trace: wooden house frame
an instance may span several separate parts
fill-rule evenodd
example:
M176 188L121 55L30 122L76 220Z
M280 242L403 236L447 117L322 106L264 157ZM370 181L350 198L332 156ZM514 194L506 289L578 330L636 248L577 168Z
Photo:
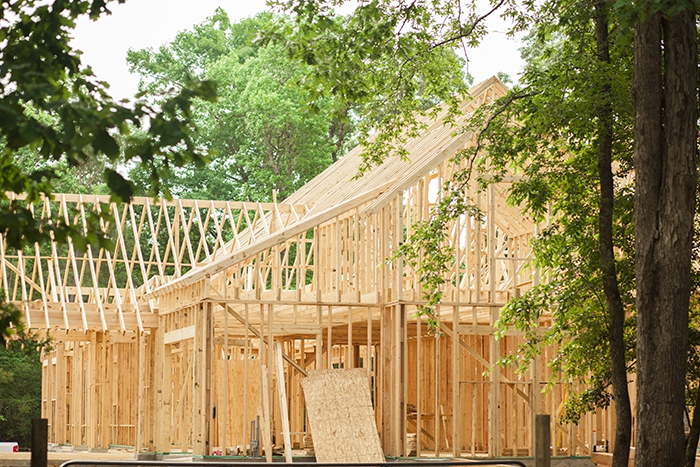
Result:
M594 438L612 440L613 411L587 415L578 425L560 425L557 420L569 389L565 383L554 383L546 393L542 391L551 376L546 363L556 349L549 349L523 375L495 365L499 358L514 350L523 337L512 331L497 341L493 331L502 305L539 282L539 273L529 262L531 241L539 227L504 199L508 179L471 193L484 219L462 218L452 225L451 237L455 260L438 310L441 334L430 334L425 320L415 316L422 299L419 274L392 253L417 222L428 219L443 184L457 168L450 157L473 142L473 134L445 126L440 115L407 144L408 160L392 159L358 178L360 150L354 150L282 203L134 199L130 205L110 204L106 197L62 194L34 206L34 215L84 225L88 212L109 209L114 219L102 227L116 238L115 248L80 251L70 243L10 251L0 236L0 277L6 298L22 308L28 328L51 334L55 349L44 354L42 415L49 419L51 442L99 448L126 444L144 452L210 454L214 450L248 445L252 420L263 414L263 442L302 448L310 442L299 379L316 368L364 368L370 378L378 428L385 455L518 456L533 456L534 414L551 413L554 455L588 455ZM465 119L479 106L503 95L507 90L495 77L474 87L464 106ZM286 388L284 398L275 388Z

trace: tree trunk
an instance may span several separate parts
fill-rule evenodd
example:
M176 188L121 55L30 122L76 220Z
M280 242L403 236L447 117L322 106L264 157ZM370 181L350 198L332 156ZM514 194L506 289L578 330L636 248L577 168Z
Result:
M685 467L694 467L696 459L698 442L700 439L700 388L698 388L695 401L690 430L686 445Z
M685 447L683 420L688 315L690 287L690 263L697 170L695 161L697 132L697 68L695 10L682 12L662 21L662 13L647 14L635 27L633 100L635 108L635 207L637 322L637 426L635 467L683 466ZM662 57L661 41L662 23L664 36ZM662 68L665 73L662 87Z
M607 306L610 349L610 360L616 416L615 445L612 467L627 467L631 441L632 418L628 388L625 353L624 330L625 311L620 296L615 263L613 232L614 189L612 167L613 128L611 86L605 69L603 75L601 90L601 105L599 111L598 144L598 168L600 184L599 233L599 247L601 258L601 269ZM605 66L610 65L610 58L608 40L608 19L605 4L598 1L595 5L595 17L598 59Z

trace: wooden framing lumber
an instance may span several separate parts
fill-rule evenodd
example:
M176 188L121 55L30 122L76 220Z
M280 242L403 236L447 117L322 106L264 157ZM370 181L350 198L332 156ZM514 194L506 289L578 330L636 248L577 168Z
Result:
M288 410L287 401L286 387L283 366L282 350L281 343L277 342L275 347L276 351L275 360L278 392L283 429L284 443L285 461L288 463L292 463L292 452Z
M420 264L415 268L394 253L421 222L430 220L445 183L464 166L450 160L456 151L471 144L471 137L437 121L424 120L426 131L405 141L409 160L392 159L361 177L355 177L362 152L357 148L282 203L133 199L131 204L117 204L102 196L60 195L32 205L35 217L74 223L85 231L90 214L109 209L112 218L100 227L116 239L113 250L89 248L83 253L70 244L35 245L26 251L10 251L0 235L0 272L5 298L21 307L29 328L56 337L56 349L43 355L44 374L42 412L49 420L51 442L80 444L105 450L115 443L159 453L189 452L198 457L212 454L212 448L245 450L250 438L250 423L260 412L266 457L272 454L272 434L278 446L284 436L285 457L311 443L301 385L309 370L354 369L367 376L384 454L396 455L479 456L534 455L535 413L559 415L569 391L546 364L557 349L548 349L522 374L496 364L501 356L516 350L524 337L513 330L496 339L493 333L503 305L547 279L531 265L531 243L541 228L507 200L508 182L521 176L514 173L481 189L473 182L468 187L469 196L484 215L461 217L448 226L445 239L452 256L435 316L439 333L429 333L425 317L416 315L425 302ZM551 437L555 454L579 455L591 452L590 432L597 430L599 439L612 440L613 419L608 410L583 419L580 426L553 424ZM506 91L495 78L473 87L474 100L464 104L460 126L480 104L492 102ZM546 312L541 321L542 333L552 322ZM544 380L552 382L550 393L542 394Z

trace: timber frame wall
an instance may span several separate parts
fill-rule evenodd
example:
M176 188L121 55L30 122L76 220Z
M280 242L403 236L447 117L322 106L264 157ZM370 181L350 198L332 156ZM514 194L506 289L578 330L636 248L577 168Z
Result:
M504 197L507 180L471 193L484 218L462 218L452 226L451 241L455 257L439 310L441 335L429 335L426 322L415 315L421 296L419 275L400 258L388 259L418 221L429 219L431 207L439 200L440 188L456 168L449 158L472 141L472 133L453 134L440 117L407 144L410 161L393 159L355 180L360 150L352 152L281 204L135 198L131 204L117 205L99 196L61 195L33 206L34 215L84 225L89 211L110 210L114 221L101 224L116 240L114 249L78 251L72 244L37 246L22 251L9 251L0 236L0 277L6 298L22 307L28 328L51 333L55 349L44 356L42 413L49 421L50 442L101 449L116 445L134 446L138 451L211 453L213 448L248 445L251 419L263 414L265 445L268 432L278 447L288 435L292 448L308 445L303 396L299 382L311 368L365 368L370 378L378 428L386 455L405 456L411 448L419 455L488 456L533 456L534 413L552 413L552 443L555 455L589 455L593 434L612 443L613 414L611 410L588 415L576 426L556 423L569 387L556 381L547 393L542 391L551 375L546 364L556 350L550 348L523 375L494 365L499 358L514 350L522 338L515 331L498 340L493 335L501 306L539 282L539 274L530 264L530 243L538 228ZM474 87L463 109L466 114L504 94L506 88L494 77Z

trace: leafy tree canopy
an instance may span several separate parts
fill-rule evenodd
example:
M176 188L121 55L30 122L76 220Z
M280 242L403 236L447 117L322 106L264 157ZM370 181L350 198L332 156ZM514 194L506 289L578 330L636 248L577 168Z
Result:
M359 141L365 146L363 170L367 170L389 156L406 156L403 142L421 128L418 117L428 114L435 115L440 109L434 105L441 102L449 111L448 119L457 115L459 105L465 96L471 78L462 71L464 62L455 52L456 48L474 44L485 32L475 6L468 1L465 11L459 1L433 2L395 2L380 0L360 2L352 14L346 17L336 15L333 7L344 2L280 0L272 2L274 10L291 15L291 19L281 16L265 32L264 39L283 46L289 55L313 67L304 80L304 87L317 102L331 95L349 105L357 106Z
M196 101L193 111L200 130L196 137L197 143L216 154L207 168L190 166L170 173L165 184L179 195L207 199L270 200L274 189L279 199L284 199L333 162L344 152L353 126L346 108L333 98L320 99L312 110L307 105L311 97L300 81L312 71L312 67L290 60L279 45L264 46L254 40L261 29L269 26L273 17L265 13L232 24L223 9L217 9L212 17L190 30L182 32L170 43L162 46L157 50L147 49L129 52L128 61L132 71L141 74L140 91L158 104L192 79L207 79L218 83L219 98L216 103ZM138 181L144 176L140 168L130 173Z

